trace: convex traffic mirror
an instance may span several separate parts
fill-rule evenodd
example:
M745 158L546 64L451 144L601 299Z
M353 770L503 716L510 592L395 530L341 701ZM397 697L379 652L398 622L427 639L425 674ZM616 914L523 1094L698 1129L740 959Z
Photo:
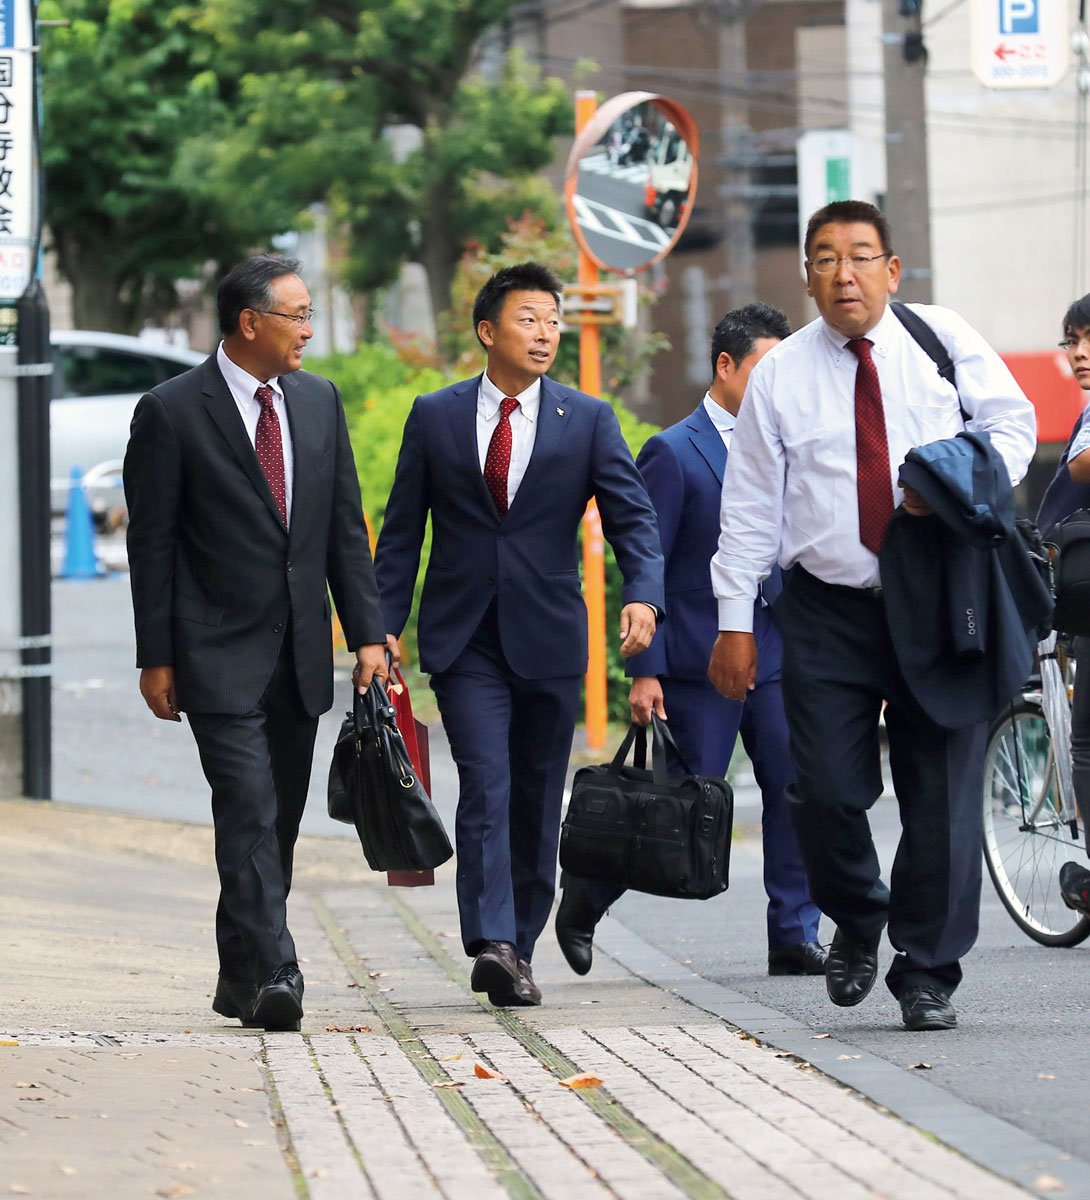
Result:
M599 108L574 141L566 169L565 193L568 216L579 245L601 269L625 272L641 270L662 259L674 247L690 216L696 190L699 137L695 121L683 107L668 98L645 92L632 92L612 97Z

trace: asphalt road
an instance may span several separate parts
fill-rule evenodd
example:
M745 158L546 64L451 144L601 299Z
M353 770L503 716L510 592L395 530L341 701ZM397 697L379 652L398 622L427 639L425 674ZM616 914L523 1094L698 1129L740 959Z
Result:
M576 199L576 211L580 226L593 252L605 262L619 269L634 268L648 262L669 243L674 229L665 230L647 217L644 201L644 191L649 172L643 164L622 168L615 167L599 157L591 165L581 164Z
M865 1004L847 1011L828 1004L821 979L770 979L765 973L764 908L759 851L750 810L736 839L729 892L705 904L627 895L614 907L613 916L692 970L850 1044L905 1068L927 1062L929 1081L1075 1155L1085 1158L1090 1139L1089 943L1071 950L1049 950L1028 941L1008 918L985 877L980 942L965 962L965 980L956 997L961 1025L952 1032L909 1035L900 1026L898 1006L880 983ZM209 821L208 794L187 728L154 721L137 693L127 578L119 574L100 581L55 583L54 795L62 801L201 822ZM352 830L329 821L324 812L324 776L340 716L340 704L321 726L309 809L304 821L304 831L354 837ZM437 804L450 827L457 787L439 730L433 733L434 792ZM889 865L897 836L896 804L885 798L874 807L873 822L884 864ZM342 669L338 686L347 698L348 676ZM821 934L826 942L833 932L826 921Z

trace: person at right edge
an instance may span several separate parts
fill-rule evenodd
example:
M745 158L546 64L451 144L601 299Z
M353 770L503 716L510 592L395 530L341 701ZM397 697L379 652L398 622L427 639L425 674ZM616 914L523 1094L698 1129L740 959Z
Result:
M1045 539L1056 524L1079 509L1090 508L1090 421L1087 417L1090 408L1084 408L1074 427L1053 479L1042 501L1037 520L1038 527ZM1073 641L1076 669L1072 706L1071 745L1073 786L1090 853L1090 764L1090 637L1075 637ZM1090 392L1090 297L1089 293L1070 305L1063 319L1063 339L1059 344L1065 351L1075 379L1084 391ZM1070 860L1061 867L1059 877L1061 895L1069 907L1090 917L1090 869Z
M856 200L826 205L809 219L805 240L806 280L820 316L766 355L753 371L736 428L724 481L720 544L712 565L720 628L708 672L720 693L741 701L754 684L758 654L750 626L758 587L777 561L790 572L774 610L783 641L782 686L797 781L787 794L814 901L836 924L825 970L828 997L839 1006L858 1005L874 987L883 928L897 952L885 978L908 1030L949 1029L958 1022L951 997L962 977L960 960L975 943L979 921L983 763L988 721L1029 672L1035 634L1015 592L1011 607L986 609L994 587L1011 585L991 572L1001 553L978 551L964 515L1002 513L1008 523L995 536L1033 572L1014 532L1011 486L1021 478L1036 448L1034 410L995 351L959 315L939 306L909 306L946 348L955 368L955 389L888 304L901 276L888 222L876 207ZM878 732L884 700L891 773L903 828L888 886L883 882L867 814L883 790ZM901 486L902 475L920 459L948 484L947 505L933 488ZM957 611L944 600L964 586L984 598ZM1007 643L995 640L1016 625Z

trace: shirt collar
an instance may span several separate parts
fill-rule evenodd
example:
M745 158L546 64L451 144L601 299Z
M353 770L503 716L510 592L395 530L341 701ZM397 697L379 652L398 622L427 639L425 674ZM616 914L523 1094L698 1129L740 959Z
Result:
M716 429L721 433L728 433L733 432L736 422L735 416L716 402L708 391L703 401L706 412Z
M887 301L885 311L876 326L863 335L872 342L872 353L881 357L889 352L891 336L895 336L895 329L901 326ZM821 324L823 332L835 351L838 360L851 339L835 330L823 319Z
M217 348L217 364L232 393L243 396L250 400L255 400L256 389L261 386L268 386L272 388L276 398L283 399L284 394L277 377L264 381L256 378L237 364L227 355L222 341Z
M485 372L481 377L478 400L478 411L487 420L491 420L495 417L506 394L496 387ZM535 421L539 411L541 388L541 378L533 380L528 388L513 397L519 401L519 410L524 417L531 422Z

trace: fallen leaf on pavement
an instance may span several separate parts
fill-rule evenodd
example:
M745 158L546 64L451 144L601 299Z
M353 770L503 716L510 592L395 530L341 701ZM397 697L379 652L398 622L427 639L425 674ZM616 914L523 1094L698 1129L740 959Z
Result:
M384 977L387 973L384 971L379 970L375 971L368 972L368 978L375 979Z
M10 1039L0 1039L0 1047L18 1047L20 1043L16 1040Z
M328 1025L324 1028L326 1032L348 1033L351 1032L363 1032L368 1033L372 1031L371 1027L363 1025L344 1026L332 1025Z
M462 1058L462 1054L453 1054L455 1055L444 1056L440 1061L458 1061Z
M18 1089L32 1089L41 1087L40 1083L25 1081L17 1081L14 1086Z
M811 1040L827 1039L831 1037L831 1034L827 1033L819 1033L811 1036Z
M1056 1078L1055 1074L1045 1073L1038 1073L1037 1078L1044 1080L1051 1080Z
M191 1186L183 1184L177 1184L171 1187L157 1190L155 1194L168 1200L180 1200L180 1198L195 1194L195 1189Z
M861 1054L841 1054L837 1056L839 1061L855 1060L860 1058Z
M76 1169L70 1166L64 1165L59 1167L59 1170L62 1175L69 1176L75 1176L77 1173Z
M490 1069L479 1062L475 1062L474 1067L474 1072L477 1078L484 1079L497 1079L507 1083L507 1078L501 1074Z
M29 1188L23 1185L16 1183L9 1184L9 1192L20 1195L30 1195L31 1193Z
M906 1068L909 1070L928 1070L933 1069L932 1064L922 1061L917 1063L911 1064Z
M590 1088L602 1085L602 1080L590 1072L585 1072L557 1081L563 1086L574 1089Z
M1045 1174L1038 1177L1033 1184L1033 1188L1038 1191L1047 1192L1066 1190L1067 1186L1063 1181L1050 1175Z
M19 1097L18 1100L25 1102L45 1102L45 1096L27 1096L25 1097Z
M455 1088L463 1086L465 1081L459 1080L450 1080L433 1083L432 1087L438 1089L451 1088Z

